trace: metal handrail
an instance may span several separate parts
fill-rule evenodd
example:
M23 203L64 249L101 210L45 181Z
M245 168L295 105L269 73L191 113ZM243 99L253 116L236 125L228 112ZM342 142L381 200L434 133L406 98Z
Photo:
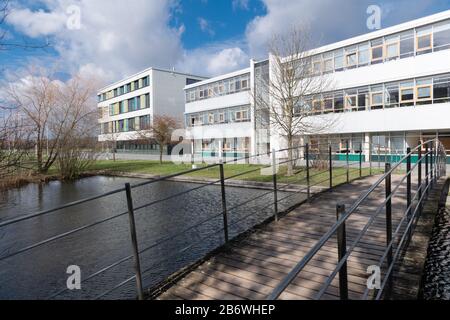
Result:
M360 196L356 202L352 205L350 209L346 211L339 217L337 222L322 237L304 257L289 273L283 280L271 293L267 298L269 300L273 300L277 299L298 275L317 253L331 238L337 231L339 231L348 219L356 210L369 196L378 186L395 172L399 166L409 159L410 160L412 155L418 150L422 148L424 145L428 146L431 142L436 142L436 146L440 140L437 139L433 139L421 144L412 150L392 167L381 177L364 193ZM337 268L341 268L345 264L347 259L350 254L345 254L343 258L339 259L338 266ZM432 150L422 155L418 162L420 164L423 160L423 158L433 154L433 147ZM393 195L392 193L386 198L385 202L389 202ZM407 177L411 175L413 169L410 169L403 180ZM432 176L433 170L430 170L429 175ZM332 274L333 278L336 275L334 270ZM318 293L325 293L325 291L323 290ZM437 162L437 156L434 160ZM407 212L411 209L408 207ZM434 169L438 169L436 165ZM432 179L430 179L430 183L432 183ZM417 163L414 168L418 165ZM395 191L399 188L397 187Z
M284 201L297 193L294 193L280 199L276 196L277 192L282 191L293 185L297 185L306 180L307 186L298 192L307 192L307 198L310 198L310 188L330 180L330 188L333 187L331 172L335 163L340 162L331 158L333 153L331 145L328 146L329 152L309 152L311 146L320 148L320 144L314 145L306 145L292 148L293 151L299 152L299 156L293 159L285 161L278 161L277 166L293 162L295 166L298 160L306 161L307 167L293 174L296 175L306 172L307 176L300 180L277 188L276 184L278 173L273 174L274 190L248 200L227 209L225 194L225 181L266 168L274 167L274 162L269 165L265 165L227 177L224 176L223 169L225 164L236 163L239 159L217 163L157 178L132 185L126 184L125 188L120 188L101 194L76 201L51 209L0 222L0 228L75 206L123 192L127 193L128 211L71 230L30 245L13 253L0 257L0 261L44 245L81 231L128 214L130 222L131 232L135 236L134 215L136 211L153 205L200 189L218 183L222 184L222 203L223 207L221 212L176 234L169 237L163 237L148 247L139 250L136 239L131 239L135 251L133 255L129 255L95 272L83 279L83 283L90 280L133 258L139 263L139 255L173 238L198 227L202 224L223 215L224 219L224 225L219 231L215 230L211 235L221 231L225 231L225 242L228 242L228 228L237 222L228 224L226 217L227 213L274 192L274 202L263 208L266 209L273 204L275 210L274 215L277 221L278 209L277 203ZM131 195L131 190L158 182L167 180L192 173L218 167L220 170L221 176L219 180L215 180L194 188L133 208L133 201ZM329 155L329 168L313 175L309 175L310 169L309 162L315 160L310 157L323 155ZM139 298L143 296L142 292L142 274L149 270L142 271L138 268L135 275L97 297L101 297L128 283L133 280L137 281ZM277 153L284 152L291 149L286 148L252 156L246 156L240 160L252 159L257 157L271 155L274 160ZM327 172L330 169L330 177L325 180L312 184L311 179ZM347 165L339 168L347 168L347 176L351 171L350 167L359 163L355 161L348 161L349 152L347 147ZM64 289L53 294L50 298L55 298L68 290ZM238 220L239 222L247 218L256 213L252 213ZM361 166L362 152L360 150L359 164L361 173ZM195 244L193 242L187 249Z

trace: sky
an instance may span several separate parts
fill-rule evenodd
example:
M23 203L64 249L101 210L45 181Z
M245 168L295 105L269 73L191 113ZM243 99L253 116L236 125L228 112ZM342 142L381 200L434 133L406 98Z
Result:
M42 45L50 43L42 49L25 49L15 46L6 47L7 50L0 50L0 79L6 79L32 65L52 68L62 78L78 73L96 75L105 84L115 81L149 67L158 67L207 76L213 76L247 67L251 58L262 59L267 57L267 43L271 37L298 25L308 30L315 45L320 46L369 32L367 25L367 8L371 5L378 5L382 10L381 23L382 28L450 9L450 0L19 0L11 0L10 13L0 29L6 32L6 42L12 44Z

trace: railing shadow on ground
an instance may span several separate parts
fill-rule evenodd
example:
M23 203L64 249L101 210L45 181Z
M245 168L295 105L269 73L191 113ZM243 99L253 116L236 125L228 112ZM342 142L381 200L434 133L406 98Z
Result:
M7 263L12 259L43 247L57 244L80 233L113 222L123 227L124 222L129 224L129 238L124 246L131 244L131 249L129 253L109 264L97 266L98 261L93 261L94 269L81 279L83 284L96 281L105 282L104 275L109 272L115 273L114 282L105 292L90 292L85 296L77 294L76 298L91 298L100 299L110 297L113 292L125 288L130 291L134 282L138 298L144 298L144 280L157 270L163 269L173 260L180 259L184 253L191 251L208 240L212 244L203 250L196 250L203 256L228 242L262 221L270 218L277 220L282 212L288 211L313 195L315 187L332 188L341 183L347 183L356 178L379 172L370 164L370 168L364 167L362 149L357 160L350 160L348 147L344 155L344 161L336 161L337 153L333 151L333 146L306 145L294 148L294 160L286 160L287 149L272 151L264 154L221 162L147 181L133 185L127 184L122 188L63 205L52 209L20 216L0 223L0 230L33 219L38 219L68 209L75 210L91 206L96 201L118 196L123 197L127 209L119 210L106 218L84 224L33 243L28 243L13 251L7 250L0 255L0 263ZM151 214L147 209L162 205L177 204L177 199L202 191L211 186L220 189L213 199L217 202L218 212L186 225L175 233L168 231L166 235L148 243L142 240L141 234L149 227L136 221L137 217ZM217 179L180 192L176 192L164 198L156 198L149 202L142 201L148 198L142 188L162 182L170 181L182 176L190 176L205 170L214 170L218 174ZM248 199L230 199L227 181L249 177L253 180L256 173L262 181L271 181L271 189ZM227 174L227 164L252 163L264 156L269 164L257 166L248 170ZM294 172L293 178L284 176L276 169L293 162ZM62 288L49 295L48 299L62 298L71 291L62 285ZM192 243L177 243L176 240L187 233L192 233ZM115 269L127 269L128 277L119 279ZM180 260L177 266L184 267L199 258ZM320 162L322 166L316 170L314 162ZM293 186L297 192L287 192ZM65 281L51 280L56 283L65 283ZM152 259L153 255L161 257L157 260ZM242 214L231 214L240 210ZM247 210L251 206L255 210ZM267 172L262 176L262 170ZM19 273L20 266L16 266Z

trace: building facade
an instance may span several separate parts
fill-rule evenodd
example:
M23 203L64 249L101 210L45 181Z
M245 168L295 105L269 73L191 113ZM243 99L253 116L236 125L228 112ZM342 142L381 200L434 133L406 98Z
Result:
M106 87L100 90L98 94L98 107L100 114L100 129L99 142L109 142L116 146L117 151L151 153L159 153L157 144L141 142L137 135L137 131L149 129L155 115L169 116L183 122L184 107L185 103L183 87L207 78L203 77L165 70L150 68Z
M318 94L303 97L303 101L312 111L308 120L313 124L325 120L333 124L319 133L308 133L299 138L300 143L331 143L338 153L349 148L351 153L358 154L362 152L366 160L382 155L398 156L406 153L406 148L418 146L418 142L439 136L446 147L450 151L450 10L430 16L315 49L306 54L313 75L328 77L333 87ZM258 63L251 61L249 68L190 85L185 88L186 97L185 122L194 142L195 153L207 156L215 155L236 156L259 154L265 150L286 148L283 137L272 129L268 137L267 130L270 126L267 115L258 114L258 106L254 107L254 92L258 92L258 79L271 76L271 57L266 61Z

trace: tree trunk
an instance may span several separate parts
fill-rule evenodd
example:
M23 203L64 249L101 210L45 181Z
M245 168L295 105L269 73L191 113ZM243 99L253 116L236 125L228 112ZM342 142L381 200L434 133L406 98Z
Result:
M43 162L42 147L42 143L40 137L40 132L38 129L38 137L36 143L36 153L37 161L38 173L43 173Z
M163 162L163 157L164 145L161 145L159 146L160 150L160 164L164 163Z
M292 136L288 136L288 155L287 172L287 176L293 176L293 169L294 165L293 160L293 138Z

